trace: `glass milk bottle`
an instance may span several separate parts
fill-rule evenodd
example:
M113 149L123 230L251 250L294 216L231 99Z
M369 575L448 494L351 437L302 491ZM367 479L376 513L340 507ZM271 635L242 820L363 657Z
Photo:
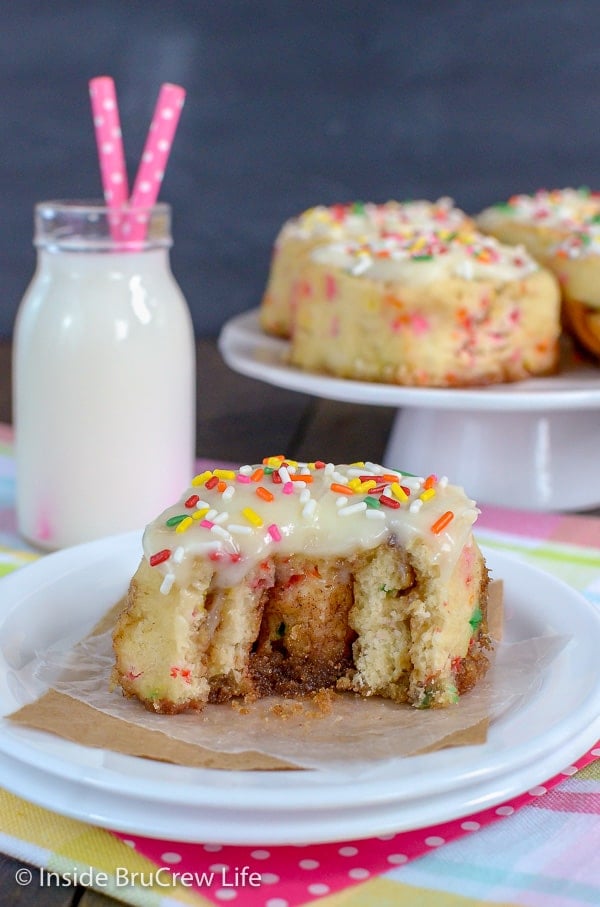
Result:
M17 520L21 534L39 548L56 549L124 531L140 529L181 494L193 475L195 448L195 348L193 328L188 306L170 268L169 251L171 246L170 207L162 203L144 211L116 214L99 203L43 202L35 206L35 242L38 266L18 311L13 340L13 403L17 489Z

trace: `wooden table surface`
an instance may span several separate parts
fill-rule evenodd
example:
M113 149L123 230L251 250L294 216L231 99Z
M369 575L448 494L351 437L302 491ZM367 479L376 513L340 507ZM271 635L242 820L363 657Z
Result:
M197 453L199 457L236 462L260 462L265 455L283 453L296 459L307 460L322 459L338 462L351 462L358 459L382 461L395 410L391 408L320 400L265 384L236 374L224 364L213 340L200 339L197 344ZM119 903L104 895L77 887L58 886L41 888L37 885L19 886L14 875L24 864L0 853L0 907L105 907ZM11 350L9 341L0 342L0 422L10 423L12 419L11 398ZM35 867L31 867L34 880L40 873Z

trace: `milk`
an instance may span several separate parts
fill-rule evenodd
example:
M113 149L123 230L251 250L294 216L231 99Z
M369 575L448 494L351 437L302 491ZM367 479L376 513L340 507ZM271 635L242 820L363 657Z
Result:
M140 529L181 494L193 474L195 446L195 350L192 324L187 304L170 270L168 247L148 248L143 251L72 251L64 246L38 248L38 268L19 308L14 336L14 408L17 479L17 515L19 530L29 541L42 548L55 549L128 530Z

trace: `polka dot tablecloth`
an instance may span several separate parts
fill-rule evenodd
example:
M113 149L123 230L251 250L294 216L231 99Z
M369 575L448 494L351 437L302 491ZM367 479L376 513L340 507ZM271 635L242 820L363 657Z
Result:
M91 886L126 903L151 907L175 907L179 904L237 904L246 907L296 907L321 901L328 907L458 907L490 903L531 907L589 907L600 903L600 748L599 744L553 778L502 805L453 821L416 831L336 843L270 847L237 847L210 842L191 844L178 842L176 827L171 841L113 833L49 812L0 789L0 851L38 867L67 874L92 873ZM487 507L477 522L481 542L539 566L569 583L600 608L600 518L528 514ZM10 430L0 425L0 575L26 566L35 556L16 536L13 507L14 487Z

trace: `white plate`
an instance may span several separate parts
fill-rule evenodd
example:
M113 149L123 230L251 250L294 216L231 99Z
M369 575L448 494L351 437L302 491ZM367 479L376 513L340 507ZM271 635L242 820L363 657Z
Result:
M588 365L572 369L555 376L486 387L465 389L405 387L380 383L343 379L306 372L286 363L289 342L267 335L260 327L256 308L233 318L224 325L219 338L219 349L226 363L233 369L247 376L281 387L328 399L382 406L439 408L463 411L469 409L491 411L555 411L559 409L600 409L600 369Z
M550 665L533 697L493 722L486 744L386 762L358 777L340 772L228 772L185 768L76 745L54 736L15 725L0 717L0 766L3 785L17 794L57 812L120 831L184 840L242 844L302 843L357 838L420 827L458 817L498 803L546 780L584 752L600 736L600 679L597 669L597 652L600 648L600 617L593 606L572 589L540 571L496 552L484 551L494 573L505 581L507 611L506 638L510 642L548 633L573 636L568 645ZM37 652L70 633L74 639L83 635L124 591L141 554L140 534L136 533L95 542L48 556L0 581L0 712L3 717L22 704L23 695L14 674Z
M519 508L546 511L582 510L600 507L600 473L595 467L595 452L600 444L600 416L589 411L600 410L600 369L587 364L567 369L555 376L486 387L461 389L405 387L344 379L306 372L286 363L288 342L266 335L260 328L257 309L232 318L224 327L219 338L219 349L226 363L239 373L278 386L322 398L367 405L399 407L386 445L385 464L421 474L442 473L451 476L454 483L465 486L477 501L507 506L506 463L510 463L510 498ZM586 476L586 482L565 482L565 475Z

